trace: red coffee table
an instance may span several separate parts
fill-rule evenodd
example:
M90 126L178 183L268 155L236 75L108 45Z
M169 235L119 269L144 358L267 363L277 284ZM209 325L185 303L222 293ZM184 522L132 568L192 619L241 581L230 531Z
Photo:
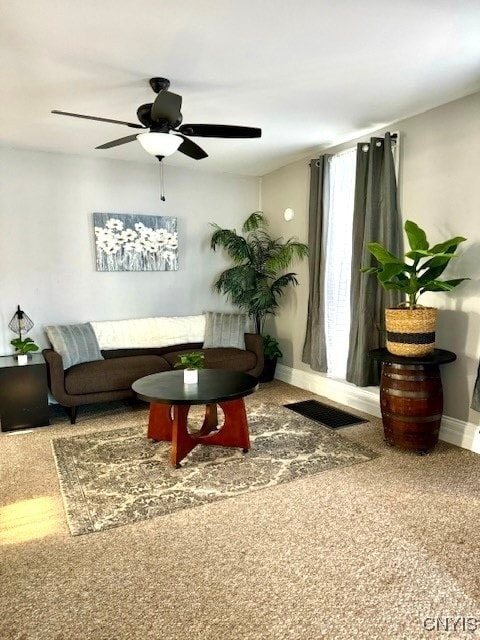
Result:
M185 384L183 380L183 371L169 371L143 377L133 383L132 388L138 398L150 403L150 410L147 437L157 441L172 441L171 463L179 469L181 460L199 444L242 448L245 453L250 449L250 443L248 425L243 397L255 392L259 388L257 379L245 373L227 370L213 369L201 369L199 373L198 384ZM189 433L187 427L190 406L206 404L205 416L201 428L196 433ZM224 413L224 424L218 429L218 416L217 405L221 407Z

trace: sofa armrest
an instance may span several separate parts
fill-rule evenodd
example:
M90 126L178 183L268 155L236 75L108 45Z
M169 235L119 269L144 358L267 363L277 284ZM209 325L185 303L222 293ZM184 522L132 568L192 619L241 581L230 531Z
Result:
M263 339L261 335L252 333L244 333L245 342L245 346L246 350L255 353L257 359L257 363L254 369L248 373L254 376L258 377L263 370L264 366L264 352Z
M49 388L53 396L58 403L65 406L71 406L71 402L65 388L65 372L62 357L57 352L52 349L44 349L42 353L45 359L47 366L48 382Z

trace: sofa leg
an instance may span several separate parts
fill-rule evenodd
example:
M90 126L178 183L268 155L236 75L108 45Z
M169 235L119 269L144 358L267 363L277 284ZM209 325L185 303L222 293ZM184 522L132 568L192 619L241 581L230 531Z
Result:
M78 410L78 406L74 406L70 407L65 407L65 409L70 419L70 424L75 424L76 422L77 412Z

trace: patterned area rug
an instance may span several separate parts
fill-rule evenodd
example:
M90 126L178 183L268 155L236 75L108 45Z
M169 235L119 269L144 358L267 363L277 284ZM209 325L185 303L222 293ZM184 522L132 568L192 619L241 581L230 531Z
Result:
M175 469L170 462L170 442L153 443L146 438L146 424L118 429L53 439L52 443L69 526L72 536L99 531L234 496L251 491L280 484L311 474L372 459L378 454L352 442L314 422L277 405L264 403L248 408L251 448L246 455L238 449L199 445L183 460L181 469Z

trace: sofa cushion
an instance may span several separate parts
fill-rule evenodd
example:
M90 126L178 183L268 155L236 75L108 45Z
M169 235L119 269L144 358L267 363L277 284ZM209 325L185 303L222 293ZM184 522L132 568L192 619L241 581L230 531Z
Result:
M61 355L64 369L81 363L93 361L103 360L95 334L90 323L72 325L55 325L45 327L46 334L54 350Z
M208 368L235 370L242 372L248 371L255 368L257 361L256 356L253 352L235 348L224 347L222 348L215 348L201 349L195 350L202 352L205 356L205 367ZM163 356L169 363L173 367L177 361L179 356L191 352L191 350L183 350L181 351L173 351Z
M198 350L202 348L202 342L198 342L196 343L186 343L171 345L167 347L147 348L133 348L102 350L102 354L105 359L115 358L127 356L131 356L152 355L163 356L173 350L177 351L186 350L189 352Z
M205 314L206 318L204 348L219 347L235 347L241 349L245 349L244 334L251 331L251 320L247 314L235 313L207 312Z
M141 377L171 369L169 364L162 356L149 355L145 356L133 356L109 359L79 364L65 372L65 388L67 393L75 395L122 390L128 390L134 381Z

